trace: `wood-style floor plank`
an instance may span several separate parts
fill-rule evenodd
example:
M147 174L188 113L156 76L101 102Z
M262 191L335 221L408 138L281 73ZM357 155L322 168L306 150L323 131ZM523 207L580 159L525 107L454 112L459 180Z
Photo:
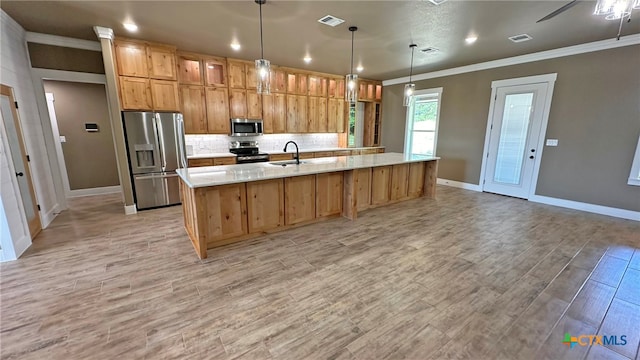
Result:
M640 340L638 290L640 263L640 223L537 204L512 198L438 186L437 199L417 199L361 212L356 221L338 218L210 250L208 259L199 261L183 228L180 206L123 215L119 195L70 199L70 210L61 213L18 261L0 264L0 359L121 359L138 358L161 359L494 359L591 358L634 359ZM562 342L564 333L597 332L610 335L626 333L630 345L620 348L599 346L569 349Z

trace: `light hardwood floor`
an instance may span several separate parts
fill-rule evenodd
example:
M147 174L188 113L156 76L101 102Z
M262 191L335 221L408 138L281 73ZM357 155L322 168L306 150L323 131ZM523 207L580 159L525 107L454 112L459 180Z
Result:
M199 261L182 227L181 207L164 208L125 217L117 195L71 200L71 210L61 214L19 261L0 264L0 343L2 359L403 359L545 359L640 359L640 227L639 223L531 203L511 198L439 186L437 200L418 199L364 212L355 222L339 218L210 251L210 259ZM574 336L582 334L626 335L627 346L569 347L561 343L566 332Z

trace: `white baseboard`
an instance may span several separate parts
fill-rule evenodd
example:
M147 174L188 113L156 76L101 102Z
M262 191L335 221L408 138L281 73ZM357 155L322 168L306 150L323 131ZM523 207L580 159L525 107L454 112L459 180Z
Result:
M631 220L640 221L640 212L604 206L580 202L538 195L534 195L529 198L529 201L539 203L556 206L577 210L609 216Z
M464 189L469 190L481 192L482 190L480 186L481 185L467 183L451 180L439 178L437 180L437 184Z
M58 204L56 204L47 213L42 214L41 219L42 224L41 224L43 229L47 228L48 226L55 218L60 212L60 210ZM18 253L17 250L16 253Z
M14 248L16 256L16 258L18 258L32 245L32 241L31 240L30 235L28 235L23 237L14 243Z
M137 209L135 204L133 205L124 205L125 215L130 215L135 214L137 213Z
M76 197L91 196L118 193L122 191L120 185L115 186L111 186L94 188L81 189L75 190L70 190L66 197Z

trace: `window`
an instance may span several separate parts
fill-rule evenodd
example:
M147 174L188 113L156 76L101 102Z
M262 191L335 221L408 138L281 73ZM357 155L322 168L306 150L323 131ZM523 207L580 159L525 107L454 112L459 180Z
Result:
M434 88L436 89L420 90L415 92L410 105L407 110L407 122L405 138L405 153L415 155L425 155L434 156L436 150L438 123L440 108L440 100L442 92L442 88Z
M640 135L638 139L638 144L636 148L635 154L628 182L629 185L633 185L640 186Z

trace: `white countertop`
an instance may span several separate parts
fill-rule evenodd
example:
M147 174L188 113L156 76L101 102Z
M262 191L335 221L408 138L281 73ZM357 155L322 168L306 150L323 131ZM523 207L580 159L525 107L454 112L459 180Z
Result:
M367 155L331 157L308 159L302 159L300 165L292 164L286 166L276 165L272 163L258 163L218 166L200 167L176 170L176 172L189 187L194 188L263 180L315 174L381 166L385 166L406 163L437 160L438 157L405 154L399 153L382 153ZM284 163L280 161L274 163Z
M372 149L385 148L382 146L377 147L369 147L347 148L324 148L300 149L300 153L316 152L331 151L340 151L357 150ZM186 156L189 159L213 158L226 157L235 157L235 154L228 152L223 153L210 153L191 155ZM269 154L284 154L284 151L274 150L272 151L260 151ZM290 150L294 149L294 147L289 147ZM291 154L291 151L287 152Z

